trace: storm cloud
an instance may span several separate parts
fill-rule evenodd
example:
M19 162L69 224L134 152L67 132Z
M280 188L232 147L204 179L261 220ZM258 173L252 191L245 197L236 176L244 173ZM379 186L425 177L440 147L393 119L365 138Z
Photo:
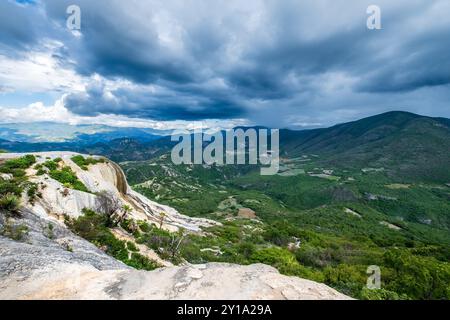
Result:
M219 119L238 118L244 115L244 110L229 97L216 95L212 98L207 94L198 94L198 90L183 90L173 91L161 86L123 85L115 89L109 89L105 84L100 81L95 81L89 84L84 92L69 94L64 99L64 104L73 112L80 115L89 116L96 116L100 114L121 114L134 117L155 119L164 121L181 119L186 120Z
M158 120L188 120L244 118L254 123L273 126L310 126L325 125L394 109L444 116L450 116L446 101L450 86L450 61L448 57L450 22L446 14L450 11L450 4L447 0L377 1L382 13L382 30L370 30L366 28L367 8L373 1L322 0L314 1L273 0L229 1L158 1L78 0L82 13L80 35L72 34L66 27L66 8L74 2L67 0L41 0L29 5L19 5L10 1L2 4L0 24L6 31L0 39L4 54L16 55L22 51L40 50L44 39L58 41L61 45L55 53L59 62L87 79L83 91L68 90L64 98L65 106L73 113L85 116L111 114Z

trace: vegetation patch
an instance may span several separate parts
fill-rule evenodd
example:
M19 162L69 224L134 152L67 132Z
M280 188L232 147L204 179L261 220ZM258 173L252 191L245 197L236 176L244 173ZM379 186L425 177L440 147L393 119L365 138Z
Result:
M0 230L0 235L11 239L15 241L24 241L29 231L29 229L26 225L20 224L16 224L12 223L8 220L3 226Z
M0 171L4 173L14 173L15 168L16 169L21 169L25 170L35 163L36 163L36 159L34 155L27 155L25 156L20 158L8 160L6 162L1 165L1 167Z
M37 191L34 186L27 181L25 170L32 166L36 162L36 158L32 155L27 155L17 159L8 160L0 165L0 172L6 174L11 175L11 179L4 179L0 178L0 210L6 211L8 213L17 215L19 211L22 192L23 193L26 188L31 195L37 195Z
M33 168L37 171L37 175L49 174L50 177L64 185L66 187L70 189L86 192L90 192L86 186L79 180L75 172L69 167L61 165L62 159L60 158L56 158L54 159L49 159L42 164L38 164ZM85 159L81 156L76 156L71 159L86 171L83 166L90 164L97 160L91 158ZM77 157L80 157L84 160L81 160Z
M106 160L104 158L96 159L92 157L89 157L85 158L81 155L78 155L71 158L71 160L76 164L83 170L87 171L89 165L94 165L100 163L105 163Z
M17 196L13 194L5 194L0 197L0 209L6 211L10 213L17 214L20 207L20 198Z
M179 250L179 261L185 260L191 263L222 262L245 264L260 262L272 265L284 274L297 276L322 282L350 296L361 299L428 299L439 296L446 300L449 294L442 289L448 281L450 254L450 239L447 227L450 221L445 213L450 210L447 190L415 185L400 189L384 171L372 171L370 175L362 173L360 169L332 171L342 179L321 179L307 175L287 176L261 176L256 172L244 172L226 173L220 168L213 167L206 169L199 166L171 167L167 162L154 166L128 162L125 166L131 182L151 181L135 189L149 197L177 208L180 212L194 216L211 217L222 222L224 226L207 229L208 237L203 237L189 234L184 237ZM168 252L172 235L154 228L151 232L143 231L140 240L155 249ZM378 265L382 271L382 290L366 290L367 270L369 265ZM243 206L258 213L259 222L238 219L226 213L238 211ZM399 249L405 265L397 270L396 262L386 259L386 252L395 252ZM305 172L324 171L312 160L301 167ZM382 199L367 201L365 193L383 194L398 201ZM425 276L418 277L416 269L406 267L406 261L420 265ZM414 285L402 286L402 282L416 277L420 280ZM424 217L429 217L437 228L421 223ZM401 230L388 229L381 221L398 226ZM192 186L202 191L193 193ZM394 188L385 188L393 183ZM430 287L429 282L437 284Z
M59 182L69 189L72 189L85 192L90 192L87 188L77 177L75 173L70 167L64 167L61 169L51 170L49 173L50 177L55 180Z
M39 191L38 184L30 182L28 182L26 186L27 196L28 196L28 200L33 206L36 199L36 198L40 198L42 197L42 193Z
M136 269L153 270L159 267L157 263L136 252L137 248L124 241L117 239L109 229L114 226L114 222L106 215L96 213L90 210L83 210L83 215L76 219L72 219L66 216L66 224L74 233L91 242L101 249L109 255Z
M150 228L144 233L142 227L140 227L140 232L134 232L137 244L144 244L148 247L155 251L162 259L170 261L176 264L181 263L184 259L181 251L184 245L186 235L183 229L176 233L171 233L155 226L150 226Z

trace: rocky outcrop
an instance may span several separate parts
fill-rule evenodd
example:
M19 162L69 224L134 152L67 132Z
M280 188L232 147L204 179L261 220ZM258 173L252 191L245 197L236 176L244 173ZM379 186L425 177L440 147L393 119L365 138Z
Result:
M280 275L276 269L260 264L245 266L215 263L162 268L154 271L140 271L132 269L109 257L94 246L63 228L55 225L52 237L47 236L47 223L27 211L19 222L28 226L31 230L22 241L16 241L0 236L0 299L160 299L340 299L349 298L323 284L298 278Z
M320 299L335 300L349 299L347 297L328 287L308 280L280 275L274 268L259 264L247 266L242 266L227 264L212 263L203 265L164 268L149 272L132 270L123 270L99 271L92 268L70 264L68 265L61 264L58 269L44 270L34 274L33 278L18 280L12 279L4 283L7 287L2 290L3 284L0 288L0 299L69 299L136 300L168 299L203 300L287 300L316 300Z
M70 265L84 266L98 270L112 270L116 269L120 270L129 269L126 265L107 255L94 245L75 235L69 230L62 225L37 216L32 212L26 209L21 211L21 218L14 218L10 217L3 212L0 212L0 230L21 228L27 231L20 238L14 240L0 235L0 291L4 290L10 276L17 280L23 280L33 278L32 274L61 264Z
M76 217L80 216L85 208L96 210L99 204L99 194L104 193L120 202L119 208L126 205L132 209L126 214L136 220L143 220L155 224L159 224L163 213L164 217L163 227L170 231L176 231L180 228L193 232L200 232L201 228L219 224L209 219L193 218L181 214L173 208L154 202L131 189L121 168L113 162L109 161L88 166L87 170L83 170L70 159L78 153L68 152L43 152L41 153L33 153L37 158L37 163L43 163L51 159L62 158L61 165L70 167L76 174L78 178L88 189L90 193L69 189L47 175L38 176L33 168L27 171L28 179L32 182L37 183L42 196L32 203L28 202L25 197L24 205L41 217L62 218L66 216ZM0 154L0 159L17 158L25 154Z

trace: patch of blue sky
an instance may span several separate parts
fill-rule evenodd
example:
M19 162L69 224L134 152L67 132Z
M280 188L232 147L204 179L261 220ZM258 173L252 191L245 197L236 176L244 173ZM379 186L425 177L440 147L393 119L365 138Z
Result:
M56 100L61 96L55 93L37 93L21 92L15 91L13 92L6 92L0 93L0 107L14 107L12 108L24 107L37 102L42 102L45 106L53 105Z

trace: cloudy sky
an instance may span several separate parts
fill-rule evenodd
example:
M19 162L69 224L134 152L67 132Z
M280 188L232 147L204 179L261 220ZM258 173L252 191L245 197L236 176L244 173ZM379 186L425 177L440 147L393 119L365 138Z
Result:
M208 126L227 127L244 124L255 124L276 127L310 128L344 122L391 110L404 110L426 115L450 117L450 15L450 1L446 0L328 0L293 1L289 0L238 0L179 0L175 1L123 0L0 0L0 122L23 122L50 121L66 123L93 123L166 129L184 127L199 123ZM373 3L381 8L382 30L369 30L366 25L367 7ZM75 31L67 29L67 6L77 4L81 10L81 30Z

